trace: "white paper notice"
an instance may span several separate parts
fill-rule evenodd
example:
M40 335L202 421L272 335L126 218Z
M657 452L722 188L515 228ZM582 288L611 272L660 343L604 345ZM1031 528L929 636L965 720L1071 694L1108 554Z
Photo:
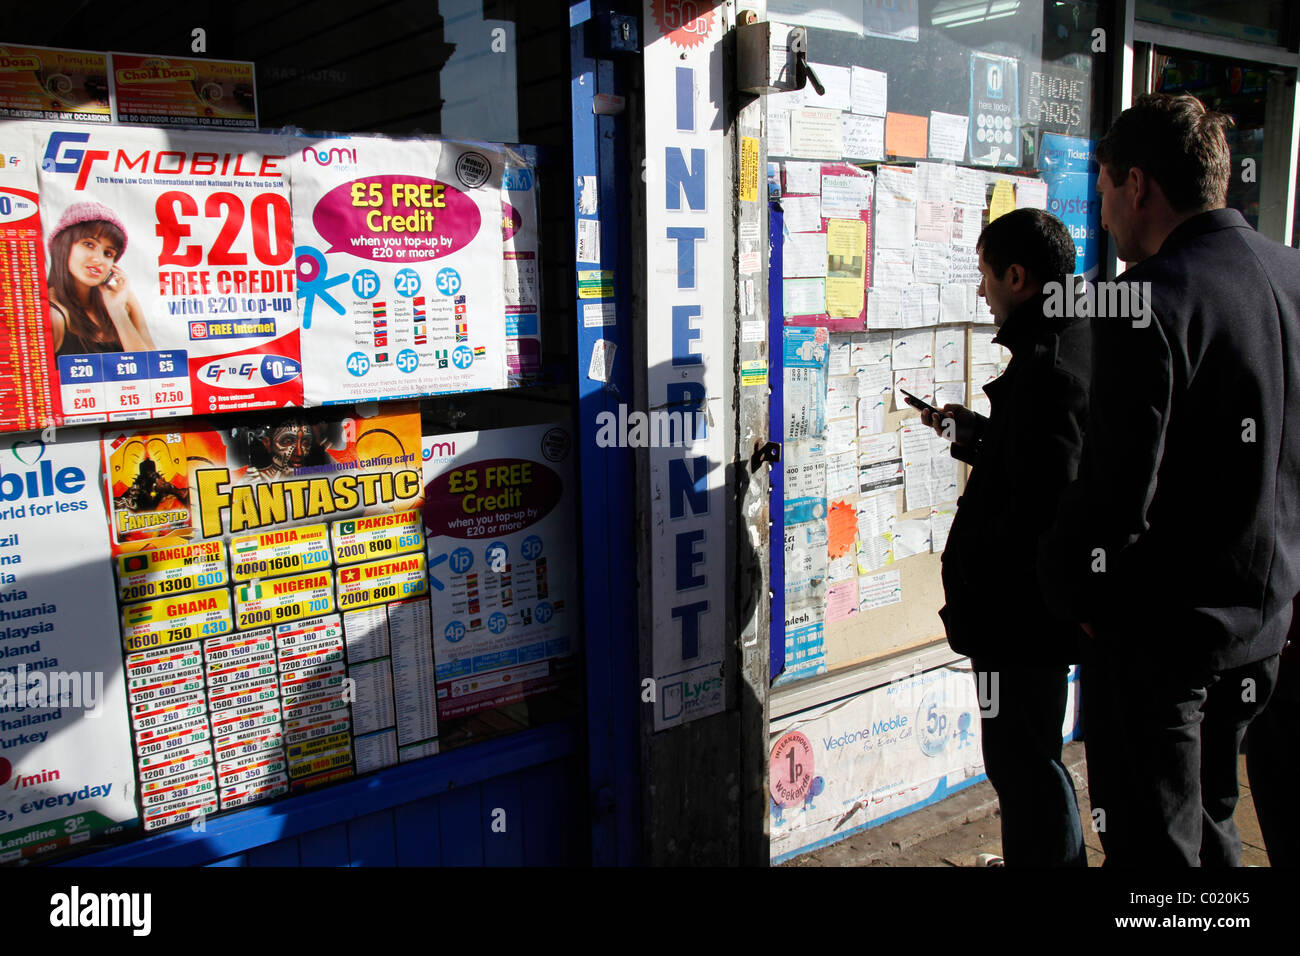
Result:
M971 371L972 400L978 395L982 397L983 386L999 377L1000 373L997 365L991 364L972 364Z
M825 92L819 96L810 83L805 89L807 105L831 110L846 111L851 108L851 77L850 68L818 63L809 64L822 84Z
M860 212L870 206L873 178L868 176L843 176L830 175L822 177L821 188L821 218L859 219Z
M952 209L950 239L953 244L974 248L982 227L982 207L970 204L954 203Z
M747 342L764 342L766 339L766 323L760 320L742 321L742 341Z
M851 108L854 113L884 118L887 111L887 95L888 77L886 73L853 65L851 69Z
M931 483L931 498L932 502L951 500L956 498L958 489L957 470L957 461L950 454L944 455L936 454L930 459Z
M1018 209L1026 208L1047 209L1048 187L1046 182L1025 177L1017 178L1016 189L1016 204Z
M918 187L918 200L927 200L937 202L951 202L956 179L956 167L949 164L932 162L920 162L915 168Z
M826 418L851 418L856 416L856 404L858 392L858 381L855 375L846 374L828 377L826 404Z
M827 270L827 256L826 233L793 233L783 242L783 254L782 273L784 278L825 277Z
M959 166L955 175L953 199L958 203L973 205L982 210L987 206L987 180L981 171Z
M912 418L897 430L902 456L906 464L910 466L927 461L939 450L938 445L944 441L929 427L922 424L919 418Z
M869 463L899 457L898 436L892 432L859 437L858 444L859 460L863 463Z
M918 197L918 186L916 177L911 167L889 166L882 166L877 169L877 205L884 205L890 200L897 202L914 202Z
M920 519L900 520L895 522L892 530L895 561L918 554L927 553L931 550L930 529L930 521L928 517ZM909 498L908 505L910 511L913 507Z
M878 574L859 577L859 611L862 612L902 602L901 575L899 571L888 571Z
M868 329L889 329L901 327L902 293L901 288L881 288L873 287L868 296L867 325ZM882 257L878 256L875 261L878 268L882 262ZM875 275L880 276L878 270Z
M897 370L933 367L934 332L930 330L894 334L891 352L892 369Z
M970 305L969 287L958 284L945 284L941 290L941 300L940 323L962 323L970 321L973 316L973 309ZM964 330L962 334L964 339Z
M841 116L843 133L843 154L846 159L873 161L880 161L884 159L884 139L885 121L884 117L862 116L853 113L846 113Z
M966 381L951 381L941 382L937 381L935 387L935 398L934 403L937 407L942 408L949 404L966 404Z
M888 332L865 332L852 334L851 364L856 368L884 363L887 369L891 360L892 346L892 334Z
M838 160L842 158L842 128L839 111L809 107L791 112L791 149L796 155L819 159Z
M905 467L905 510L911 511L921 508L930 508L933 501L930 465L930 459L926 459L914 464ZM925 550L929 550L928 541ZM926 524L928 535L928 520Z
M902 411L909 408L901 393L900 389L904 389L923 401L933 405L934 379L934 368L915 368L896 372L894 381L895 411Z
M955 502L933 504L930 517L931 537L931 549L933 553L940 553L944 550L955 515Z
M934 159L949 160L958 163L964 161L969 119L967 115L951 114L931 111L930 115L929 130L929 157Z
M783 281L783 311L785 316L824 315L826 311L825 300L825 279L793 279Z
M914 256L913 269L915 281L921 283L939 284L949 281L950 248L946 243L922 241L916 241L914 248ZM937 323L937 314L933 320Z
M598 302L583 304L583 319L585 328L603 327L616 325L616 307L615 303Z
M791 161L784 164L785 172L785 182L784 193L789 194L795 194L819 196L821 183L821 163Z
M894 558L892 547L892 531L887 530L867 536L863 536L859 542L856 558L857 570L861 573L868 573L893 563ZM879 497L893 497L889 495Z
M916 224L916 206L910 203L898 204L877 205L874 240L878 249L883 248L908 249L915 240Z
M852 453L855 464L857 460L857 428L856 417L830 420L825 423L825 443L828 456Z
M829 498L841 498L858 493L858 456L855 452L827 456L826 493Z
M820 232L822 228L821 215L821 198L815 196L784 196L781 203L784 217L785 230L792 233Z
M832 335L830 339L828 374L831 378L830 386L834 387L834 376L848 376L852 374L851 357L852 344L849 335ZM853 396L856 396L856 380L854 380Z
M965 329L940 329L935 332L935 360L936 382L951 382L965 380Z
M588 371L588 378L596 381L609 382L617 344L611 340L599 339L594 343Z
M898 319L901 311L901 290L913 283L913 249L909 246L901 249L877 249L873 261L872 285L868 303L868 328L888 328L899 327ZM892 290L895 294L891 296L883 296L876 302L877 292ZM873 317L872 309L876 310Z
M791 155L789 110L771 108L770 104L767 116L768 151L770 157Z
M997 364L1003 361L1003 348L993 340L999 330L993 329L971 329L971 361L973 365Z

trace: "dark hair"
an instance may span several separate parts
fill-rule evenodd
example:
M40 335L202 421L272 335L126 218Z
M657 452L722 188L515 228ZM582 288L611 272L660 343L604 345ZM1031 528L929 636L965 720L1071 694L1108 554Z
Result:
M48 286L51 299L65 314L65 334L71 333L87 343L103 347L109 351L120 347L120 339L100 295L92 294L89 298L89 309L82 308L78 294L77 281L67 269L71 246L85 238L95 238L120 250L125 246L125 235L114 225L101 219L71 224L50 239L50 256Z
M1075 267L1076 247L1066 227L1058 218L1041 209L1025 208L1005 213L985 226L976 243L977 252L982 251L984 259L996 278L1001 280L1012 263L1022 266L1039 286L1073 274Z
M1121 182L1136 167L1158 183L1174 212L1185 213L1224 206L1231 169L1231 160L1224 129L1234 124L1232 118L1226 114L1208 111L1198 99L1189 95L1145 94L1120 115L1095 148L1097 161L1110 167L1109 174L1113 182Z

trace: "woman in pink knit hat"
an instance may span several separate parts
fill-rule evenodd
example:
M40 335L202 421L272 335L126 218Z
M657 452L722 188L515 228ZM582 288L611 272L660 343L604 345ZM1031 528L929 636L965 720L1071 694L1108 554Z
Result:
M138 299L133 292L119 263L127 244L126 231L119 217L105 205L90 201L70 204L57 223L49 239L50 256L48 282L51 326L56 355L147 350L155 349Z

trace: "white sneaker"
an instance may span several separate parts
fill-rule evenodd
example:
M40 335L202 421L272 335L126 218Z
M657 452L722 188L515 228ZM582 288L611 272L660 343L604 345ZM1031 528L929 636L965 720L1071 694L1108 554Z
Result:
M1005 867L1004 859L1000 856L990 853L982 853L977 856L975 865L978 867Z

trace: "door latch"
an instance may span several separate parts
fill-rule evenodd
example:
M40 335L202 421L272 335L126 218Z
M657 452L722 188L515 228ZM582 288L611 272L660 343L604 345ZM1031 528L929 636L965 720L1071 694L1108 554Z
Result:
M790 51L796 55L796 88L802 89L806 81L810 81L819 96L825 96L825 88L808 62L807 58L808 44L806 28L797 26L792 32L789 45Z

